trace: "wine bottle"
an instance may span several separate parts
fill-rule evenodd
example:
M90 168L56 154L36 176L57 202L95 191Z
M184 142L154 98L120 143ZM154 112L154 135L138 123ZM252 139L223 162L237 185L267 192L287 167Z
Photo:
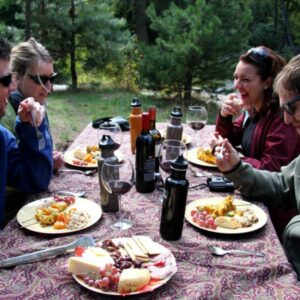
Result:
M129 117L130 129L131 146L131 150L132 154L135 154L136 146L136 140L137 138L140 134L142 130L142 112L141 103L139 99L138 98L134 98L131 103L131 113Z
M136 188L137 192L144 193L149 193L153 191L155 187L155 146L154 141L149 131L149 113L142 113L142 133L138 137L136 141Z
M187 162L181 154L176 160L171 162L171 175L166 179L165 184L165 189L163 197L163 201L161 218L160 229L160 233L162 237L167 240L175 240L180 239L182 233L184 218L189 183L185 177L187 166Z
M150 107L149 110L150 128L150 130L149 131L154 141L155 147L155 175L158 176L159 176L159 152L162 141L161 135L159 131L156 128L156 107Z

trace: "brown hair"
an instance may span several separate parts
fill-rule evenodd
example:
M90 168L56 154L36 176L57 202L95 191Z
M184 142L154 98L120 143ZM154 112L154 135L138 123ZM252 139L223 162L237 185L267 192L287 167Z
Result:
M272 50L264 46L257 46L259 47L252 48L245 53L240 56L240 61L253 65L256 69L258 74L262 80L266 80L270 77L272 81L269 87L265 91L264 99L264 103L263 107L261 111L263 114L269 110L274 111L279 110L279 100L277 95L274 95L273 87L273 83L277 75L282 69L286 63L286 61L283 57Z
M276 78L273 86L276 93L291 93L300 95L300 55L297 55L290 60L279 73Z
M5 60L10 60L11 49L10 45L8 41L2 38L0 38L0 59Z

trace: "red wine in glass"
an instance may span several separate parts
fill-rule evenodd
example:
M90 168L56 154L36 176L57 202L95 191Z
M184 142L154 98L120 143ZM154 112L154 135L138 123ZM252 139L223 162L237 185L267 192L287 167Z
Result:
M203 129L206 124L205 122L191 121L190 120L189 125L193 130L197 131Z
M111 180L113 181L109 181L109 185L111 189L112 193L119 195L122 195L126 193L132 188L132 184L131 183L127 181L117 180Z

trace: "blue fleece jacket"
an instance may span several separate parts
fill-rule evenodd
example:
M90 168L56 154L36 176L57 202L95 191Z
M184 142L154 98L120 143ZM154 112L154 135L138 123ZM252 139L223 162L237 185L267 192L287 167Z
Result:
M17 143L16 139L12 133L0 124L0 229L2 224L5 204L5 195L6 185L13 187L25 192L39 192L47 189L50 182L53 170L52 153L52 144L48 129L47 123L45 121L38 127L44 137L46 146L43 150L39 151L37 138L35 128L28 123L23 123L17 116L15 130L20 142Z

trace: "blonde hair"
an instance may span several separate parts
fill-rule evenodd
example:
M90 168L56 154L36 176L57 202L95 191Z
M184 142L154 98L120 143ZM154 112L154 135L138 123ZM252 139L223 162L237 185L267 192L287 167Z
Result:
M297 55L290 60L278 74L274 82L274 90L275 90L277 94L284 94L291 93L300 95L300 55Z
M39 65L41 61L46 62L53 63L53 60L47 49L41 44L37 42L34 38L30 38L28 41L20 43L14 47L13 47L11 55L11 66L12 72L17 74L17 76L23 76L30 70Z

